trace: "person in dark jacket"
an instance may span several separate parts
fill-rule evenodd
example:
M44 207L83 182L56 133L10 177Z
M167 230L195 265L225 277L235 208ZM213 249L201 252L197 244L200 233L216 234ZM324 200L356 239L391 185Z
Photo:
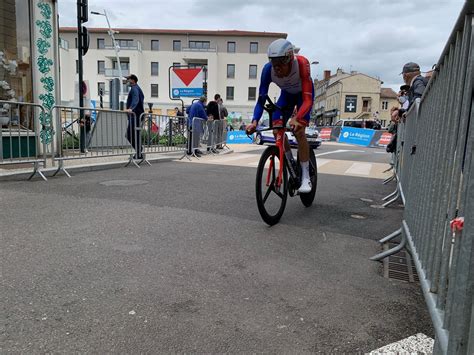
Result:
M144 112L144 95L141 89L137 84L138 80L137 75L132 74L126 77L130 86L130 90L127 98L126 109L129 114L127 132L127 139L135 149L135 155L132 157L135 159L143 159L140 132L139 128L141 124L140 120L141 116Z
M217 121L221 119L220 107L219 106L218 101L221 97L220 94L214 94L214 101L210 101L207 106L206 109L209 119ZM213 142L211 133L209 137L208 147L208 151L212 151L214 153L219 153L215 149L215 144L220 142L219 137L222 137L222 127L221 122L217 122L212 126L215 130L213 133L216 139L217 137L217 142Z
M421 98L423 94L427 84L428 80L424 77L421 74L420 68L418 64L413 62L410 62L405 64L402 71L403 79L406 85L410 86L409 87L407 94L409 104L407 110L401 109L399 111L400 118L405 112L409 110L414 103L416 99Z
M199 100L195 101L189 108L188 115L188 126L192 131L192 141L193 143L192 148L196 156L201 156L202 152L197 148L199 147L201 134L203 133L203 122L207 121L208 117L205 110L205 106L207 99L204 95ZM203 120L193 120L193 118L199 118Z

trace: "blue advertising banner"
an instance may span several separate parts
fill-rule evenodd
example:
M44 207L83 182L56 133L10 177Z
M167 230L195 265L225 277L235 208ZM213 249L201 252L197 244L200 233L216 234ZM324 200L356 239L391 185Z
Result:
M345 143L358 145L363 146L369 146L371 141L374 134L374 130L369 129L355 128L347 127L343 127L340 134L339 139L339 143Z
M230 144L245 144L252 143L252 139L248 137L245 131L230 131L228 132L227 133L227 143Z

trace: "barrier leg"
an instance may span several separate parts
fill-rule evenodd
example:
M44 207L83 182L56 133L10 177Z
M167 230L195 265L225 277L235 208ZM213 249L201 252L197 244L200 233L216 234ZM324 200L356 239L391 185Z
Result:
M31 180L37 173L44 181L48 181L44 174L43 174L39 168L39 166L38 162L35 162L34 165L32 174L28 177L28 180Z
M383 184L385 185L392 181L396 178L396 175L395 174L390 177L384 180Z
M387 169L382 172L384 173L388 172L392 170L393 170L393 165L391 166Z
M386 202L382 205L382 207L386 207L390 205L396 201L397 201L400 196L400 194L397 188L397 193L395 197L392 199Z
M71 176L68 172L64 167L64 162L65 161L61 160L59 162L58 168L52 176L56 176L61 170L68 178L71 178Z
M131 164L135 165L137 168L141 168L140 167L135 160L134 158L133 160L133 156L135 155L131 154L130 154L128 163L124 166L127 167Z
M370 260L375 261L379 261L387 257L397 253L403 249L404 249L407 243L407 240L405 234L401 233L401 229L400 230L396 232L400 232L399 234L402 234L402 239L400 243L400 244L393 248L378 254L370 258Z
M392 193L388 195L383 198L382 197L382 201L385 201L391 198L396 195L396 194L398 191L398 185L396 189L393 193Z
M383 244L393 239L402 233L402 228L399 229L387 236L379 240L379 243Z

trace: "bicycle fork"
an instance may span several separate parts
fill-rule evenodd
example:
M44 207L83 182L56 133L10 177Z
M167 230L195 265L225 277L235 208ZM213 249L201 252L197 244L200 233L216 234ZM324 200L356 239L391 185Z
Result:
M284 167L283 162L286 158L288 167L290 174L290 176L294 178L298 176L294 168L292 159L290 159L286 153L284 137L285 133L283 130L277 131L276 141L276 145L279 149L279 168L278 175L275 182L275 187L277 190L280 188L283 181L283 171ZM275 164L274 159L270 159L270 164L267 176L266 186L270 186L272 173ZM291 149L289 153L291 156Z

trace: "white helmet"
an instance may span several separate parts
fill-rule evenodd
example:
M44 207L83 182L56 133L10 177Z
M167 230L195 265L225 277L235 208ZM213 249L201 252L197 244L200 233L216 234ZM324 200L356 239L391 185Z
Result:
M289 62L294 59L294 47L291 42L285 39L280 38L272 42L269 46L267 51L268 57L272 62L279 62L285 64Z

